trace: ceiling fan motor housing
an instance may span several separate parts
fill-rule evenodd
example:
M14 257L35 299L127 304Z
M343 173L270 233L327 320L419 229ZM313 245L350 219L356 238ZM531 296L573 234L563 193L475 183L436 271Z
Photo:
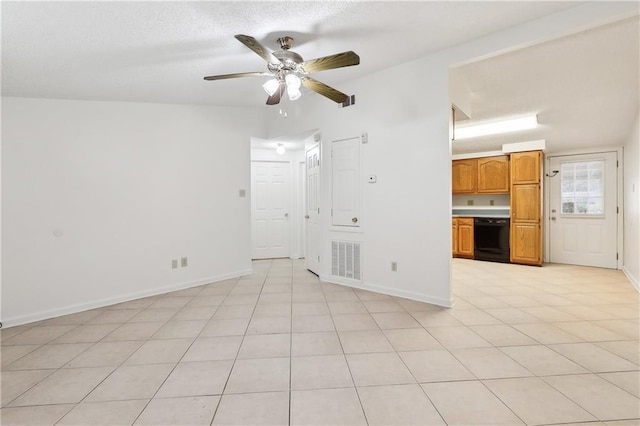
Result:
M292 51L277 51L272 53L278 60L279 58L280 63L274 64L268 63L268 67L270 71L288 71L299 72L299 65L304 61L302 57L298 54Z
M277 41L280 45L281 49L286 51L286 50L290 49L291 45L294 40L292 37L288 36L284 36L277 39Z

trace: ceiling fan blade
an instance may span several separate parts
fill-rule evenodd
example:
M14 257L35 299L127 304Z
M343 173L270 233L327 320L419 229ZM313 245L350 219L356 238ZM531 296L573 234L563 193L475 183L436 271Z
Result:
M268 62L270 63L277 64L281 61L273 55L273 53L263 46L254 38L250 36L246 35L239 34L234 36L235 38Z
M279 103L284 92L286 88L286 83L283 81L281 81L278 89L273 95L269 96L266 102L267 105L274 105L279 104Z
M309 77L303 77L302 80L302 85L309 89L318 93L332 100L337 103L343 103L348 99L348 95L345 94L321 82Z
M357 65L360 63L360 59L358 55L352 51L349 51L320 58L318 58L303 62L301 65L305 71L310 73L325 70L344 67Z
M248 72L244 73L238 73L226 74L222 75L208 76L204 77L204 80L210 81L217 80L237 78L244 77L253 77L266 76L270 76L273 74L266 72Z

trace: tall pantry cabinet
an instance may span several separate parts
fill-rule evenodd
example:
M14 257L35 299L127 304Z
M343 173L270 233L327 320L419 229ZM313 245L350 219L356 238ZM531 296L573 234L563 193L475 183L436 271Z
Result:
M542 169L543 156L541 151L524 152L512 153L510 159L511 226L510 235L510 261L514 263L527 264L541 266L542 262Z

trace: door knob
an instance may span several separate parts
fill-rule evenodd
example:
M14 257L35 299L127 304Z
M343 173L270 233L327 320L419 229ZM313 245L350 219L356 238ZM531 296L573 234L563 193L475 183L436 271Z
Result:
M306 218L304 219L308 219L311 217L308 215L303 216Z
M556 220L556 217L551 217L551 220L554 221Z
M353 223L357 223L358 222L358 218L357 217L353 217L352 220Z

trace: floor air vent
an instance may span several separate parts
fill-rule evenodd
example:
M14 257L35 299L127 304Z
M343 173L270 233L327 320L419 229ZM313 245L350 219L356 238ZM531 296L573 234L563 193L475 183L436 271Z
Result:
M338 241L332 241L332 275L349 279L357 280L361 280L361 243Z

